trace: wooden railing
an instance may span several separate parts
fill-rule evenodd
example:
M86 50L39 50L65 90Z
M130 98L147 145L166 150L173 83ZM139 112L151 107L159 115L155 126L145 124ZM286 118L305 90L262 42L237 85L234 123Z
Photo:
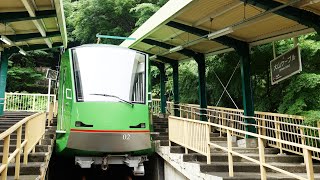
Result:
M222 115L221 120L227 122L224 125L212 122L207 122L172 116L169 116L169 141L173 142L185 147L186 151L190 149L203 155L207 156L207 164L211 163L210 147L218 148L228 153L228 160L229 176L234 177L233 164L233 156L238 156L257 164L260 166L261 179L266 180L267 175L266 170L268 168L294 178L304 180L314 180L314 175L312 157L313 152L314 153L320 154L320 149L309 143L315 141L320 143L320 137L311 136L305 132L319 131L320 128L311 127L307 126L290 124L290 126L295 128L295 131L291 132L292 135L298 137L299 142L290 141L268 136L262 132L269 130L275 132L279 132L276 127L272 128L264 126L262 122L270 122L270 120L256 117L250 117L258 123L252 125L258 129L258 133L253 133L232 127L231 127L234 122L241 124L244 122L235 119L249 118L244 116L241 114L234 114L219 111ZM273 164L265 162L265 141L286 145L285 146L301 150L303 155L306 167L307 177L303 177L280 168ZM241 136L249 136L257 138L259 153L259 159L257 160L244 154L234 151L232 145L232 134L236 133ZM219 129L227 134L227 147L226 147L210 142L210 133L212 128ZM289 124L287 123L279 121L280 126ZM213 119L221 116L211 115ZM231 119L230 116L237 117Z
M21 163L20 162L20 157L22 150L24 156L23 163L26 164L28 163L28 156L31 152L35 150L36 143L41 143L41 139L42 139L45 133L46 115L43 111L38 113L34 114L23 119L8 129L4 132L0 134L0 140L3 140L3 153L2 163L0 167L1 179L3 180L7 179L7 173L8 167L11 162L15 161L15 179L19 179ZM17 136L16 149L12 152L10 152L10 136L16 131ZM25 134L24 140L22 138L22 132L24 128Z
M48 95L46 94L37 94L17 93L5 93L5 101L4 110L7 111L23 111L38 112L47 111L48 101ZM50 102L56 103L56 95L50 95Z
M305 140L307 144L315 148L320 148L320 123L317 124L317 127L303 126L304 119L302 116L298 116L283 114L276 113L262 112L256 111L253 119L260 120L261 125L263 128L261 130L262 135L280 140L302 144L301 134L302 130L306 136ZM206 115L209 123L210 122L224 126L228 126L236 129L245 131L246 125L244 119L243 110L239 109L235 109L227 108L220 107L208 106ZM180 117L196 120L200 120L200 110L199 105L189 104L179 104ZM274 147L280 149L280 153L286 151L301 155L303 155L303 149L298 147L294 147L290 145L276 141L267 140L267 146ZM167 112L171 112L171 116L173 113L174 107L172 102L167 102ZM245 134L236 131L232 131L231 134L233 136L237 136L243 138L245 137ZM311 151L313 160L314 159L320 160L320 153L318 152ZM160 104L160 100L153 99L155 106ZM228 132L222 128L218 128L221 134ZM302 129L296 128L301 126L301 127L307 127ZM256 122L255 126L259 125L257 120Z

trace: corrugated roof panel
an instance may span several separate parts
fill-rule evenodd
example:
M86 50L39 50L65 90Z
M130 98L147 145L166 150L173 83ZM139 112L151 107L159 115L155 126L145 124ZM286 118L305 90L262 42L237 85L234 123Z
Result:
M186 11L177 17L177 19L190 23L194 23L195 22L201 18L205 17L218 9L231 3L235 1L233 0L215 0L213 4L212 2L214 1L210 0L198 0L196 4L191 8Z
M168 54L163 57L166 57L171 59L180 60L184 59L188 58L188 57L176 52L174 53Z
M32 21L18 21L20 22L16 22L10 23L10 27L11 27L15 30L16 34L26 33L35 32L39 32L38 30Z
M166 43L171 44L176 46L183 45L187 43L192 43L192 41L199 39L200 39L200 37L189 33L183 32L185 33L183 33L178 36L171 39L167 41L166 42Z
M20 1L22 0L1 0L0 7L0 12L13 12L22 11L26 11L24 6L22 2Z
M51 39L54 43L57 42L62 42L62 38L59 36L55 37L52 37Z
M167 49L156 46L152 48L147 51L148 52L154 54L159 54L169 51Z
M179 29L172 28L168 26L162 26L164 27L160 28L149 36L149 37L147 38L152 39L163 42L164 40L168 40L172 37L173 37L177 36L183 32L184 31L177 30Z
M56 18L45 18L47 19L43 19L43 21L45 25L46 29L55 29L59 30L58 26L57 28L57 23Z
M193 45L187 48L198 52L205 53L210 52L214 49L221 49L225 47L227 47L219 43L213 41L207 40L202 42L201 42L197 44Z
M233 25L241 21L245 21L244 20L257 15L265 11L258 8L253 8L252 6L248 5L244 8L244 5L241 5L231 11L228 12L223 15L213 19L212 24L210 21L200 26L207 29L217 30L222 29L229 26Z
M260 21L238 30L231 34L246 40L247 42L251 39L256 38L263 35L268 34L268 33L282 30L291 28L297 25L298 25L298 23L294 21L287 19L277 15L273 15L263 21Z
M38 10L49 9L53 9L54 6L53 5L51 2L51 0L34 0L36 4Z
M139 50L145 51L152 48L153 46L154 48L154 46L141 42L137 44L133 47L140 49Z

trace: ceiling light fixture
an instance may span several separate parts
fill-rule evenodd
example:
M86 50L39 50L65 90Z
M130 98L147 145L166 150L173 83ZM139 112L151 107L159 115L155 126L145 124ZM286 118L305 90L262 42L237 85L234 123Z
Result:
M19 52L20 53L25 56L26 54L26 52L22 49L20 49Z
M168 51L171 53L179 51L183 49L183 47L182 46L179 46L172 48Z
M12 45L13 43L10 39L3 35L2 34L0 40L2 41L8 45Z
M208 39L213 39L229 34L233 32L234 32L232 28L231 27L227 27L229 28L226 28L216 31L212 33L208 34Z

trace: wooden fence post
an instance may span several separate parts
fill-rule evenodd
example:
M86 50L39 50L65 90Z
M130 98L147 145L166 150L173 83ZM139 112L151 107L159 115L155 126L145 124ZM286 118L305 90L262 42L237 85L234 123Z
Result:
M277 140L281 140L281 139L280 124L278 123L279 119L279 118L274 116L275 122L275 127L276 133L275 131L276 137ZM283 154L282 145L282 143L277 141L276 143L278 147L280 150L280 154Z
M5 165L6 166L4 170L2 171L1 176L1 180L6 180L7 178L7 174L9 162L8 163L9 155L10 139L10 135L9 135L4 138L3 146L3 150L2 165Z
M20 149L19 150L15 158L16 158L15 167L15 179L19 179L20 173L20 163L21 147L22 131L22 126L20 126L17 130L17 138L16 149Z
M264 140L260 137L258 137L258 143L259 153L260 169L261 180L265 180L267 179L266 174L266 169L264 165L265 161L265 151L264 153L265 145ZM263 120L258 120L258 131L259 135L263 135L264 131L262 130L265 129L263 125L261 125L265 123L262 123L266 121Z
M232 150L232 139L231 132L228 128L227 133L227 138L228 154L228 159L229 175L230 177L234 177L233 166L233 157L231 152Z
M206 126L206 132L207 146L207 164L211 164L211 151L210 146L209 142L210 144L210 139L211 127L208 123Z
M313 167L312 156L311 151L305 148L303 148L303 152L304 162L306 166L306 169L308 180L314 180L314 172ZM307 146L306 143L306 139L304 133L304 129L302 128L300 128L301 138L301 143L306 146Z

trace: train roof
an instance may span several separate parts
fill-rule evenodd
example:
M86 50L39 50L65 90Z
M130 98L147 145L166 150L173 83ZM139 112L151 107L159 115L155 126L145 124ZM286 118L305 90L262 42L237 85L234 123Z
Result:
M140 52L142 51L132 49L125 47L115 45L107 44L84 44L82 45L70 48L71 49L75 49L85 47L101 47L116 48L126 50L128 50L142 53L143 54L147 54L144 52Z

